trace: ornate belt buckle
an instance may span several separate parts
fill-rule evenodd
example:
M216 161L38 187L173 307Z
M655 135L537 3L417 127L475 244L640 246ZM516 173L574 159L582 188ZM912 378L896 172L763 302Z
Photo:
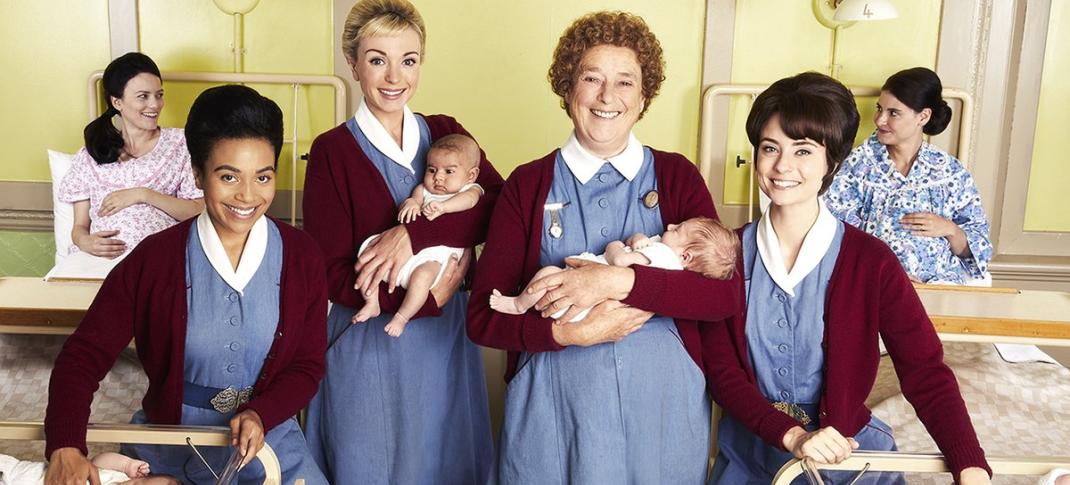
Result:
M252 387L247 387L239 390L231 386L222 390L211 399L210 403L217 412L224 414L234 411L240 406L250 400L252 393Z
M784 401L778 401L773 403L773 407L779 411L795 419L805 426L805 425L810 424L812 420L802 408L792 403L788 403Z

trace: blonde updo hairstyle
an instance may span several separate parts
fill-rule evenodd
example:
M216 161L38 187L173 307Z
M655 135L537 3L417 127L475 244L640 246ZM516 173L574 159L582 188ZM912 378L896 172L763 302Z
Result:
M350 63L355 63L359 52L359 42L363 39L375 36L387 36L396 34L410 27L419 35L421 47L421 63L423 57L426 35L425 25L421 16L414 6L408 0L361 0L354 5L346 19L342 36L342 47L344 54Z
M568 112L567 100L574 86L582 57L588 49L601 45L609 45L628 48L635 52L641 71L641 85L644 102L643 110L640 114L640 120L653 99L657 95L664 78L665 65L662 48L659 41L640 16L624 12L601 11L588 14L574 21L561 36L554 52L548 76L554 93L561 97L561 106Z

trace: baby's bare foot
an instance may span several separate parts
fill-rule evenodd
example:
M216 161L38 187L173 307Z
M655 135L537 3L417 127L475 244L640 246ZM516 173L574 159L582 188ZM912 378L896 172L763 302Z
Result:
M400 318L396 316L384 327L385 332L389 335L393 337L399 337L404 330L408 320L403 318L404 317Z
M511 297L502 295L498 290L494 289L490 298L490 307L496 311L503 313L517 315L525 313L526 309L519 308L518 297Z
M371 308L367 305L359 310L353 317L351 321L353 324L365 322L380 315L380 308Z

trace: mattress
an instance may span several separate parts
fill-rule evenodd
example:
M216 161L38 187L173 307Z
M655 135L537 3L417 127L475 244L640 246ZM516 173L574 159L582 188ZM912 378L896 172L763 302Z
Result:
M65 336L0 334L0 421L43 421L47 404L49 379L53 363L63 344ZM134 412L140 408L140 401L147 388L147 380L133 351L128 349L123 351L113 368L102 381L93 401L90 422L109 423L127 423ZM0 453L10 455L22 460L43 460L44 441L22 441L0 440ZM90 456L103 451L117 451L119 446L112 444L89 444Z
M987 455L1012 456L1070 456L1070 394L1070 370L1060 365L1043 363L1025 363L1011 364L1002 360L991 344L945 343L945 361L954 371L981 444ZM876 384L866 403L874 413L892 427L900 451L917 452L938 452L937 448L901 392L890 358L886 356L882 358ZM907 475L908 484L950 484L950 474ZM995 479L995 484L1036 484L1038 477L1008 476Z

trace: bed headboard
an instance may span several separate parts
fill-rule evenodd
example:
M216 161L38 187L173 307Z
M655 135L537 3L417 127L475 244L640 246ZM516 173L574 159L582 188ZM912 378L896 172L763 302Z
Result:
M298 191L296 185L298 171L298 94L301 87L308 86L325 86L333 89L335 95L334 112L335 122L340 125L348 118L345 82L336 76L328 75L205 72L162 72L162 78L168 81L214 83L248 83L282 85L290 85L293 91L293 100L291 116L292 122L288 130L291 134L286 141L291 147L291 180L295 185L290 194L290 223L295 225L297 214L297 199ZM103 76L103 71L94 71L87 80L88 98L88 118L91 122L99 116L101 93L100 81Z
M750 161L744 160L730 161L727 152L728 123L729 111L726 104L716 103L741 98L748 100L747 109L752 104L754 99L769 86L754 84L714 84L706 89L702 98L701 113L699 159L700 170L721 210L726 205L735 205L746 214L744 220L729 222L738 223L751 221L756 212L758 203L755 199L754 181L753 150L750 151ZM942 94L945 99L955 101L960 105L953 121L957 119L956 156L969 168L968 156L974 119L973 115L974 103L971 94L959 89L946 87ZM747 204L724 204L724 173L728 164L734 164L738 170L747 170L748 189ZM850 86L854 98L879 96L881 89L874 87Z

